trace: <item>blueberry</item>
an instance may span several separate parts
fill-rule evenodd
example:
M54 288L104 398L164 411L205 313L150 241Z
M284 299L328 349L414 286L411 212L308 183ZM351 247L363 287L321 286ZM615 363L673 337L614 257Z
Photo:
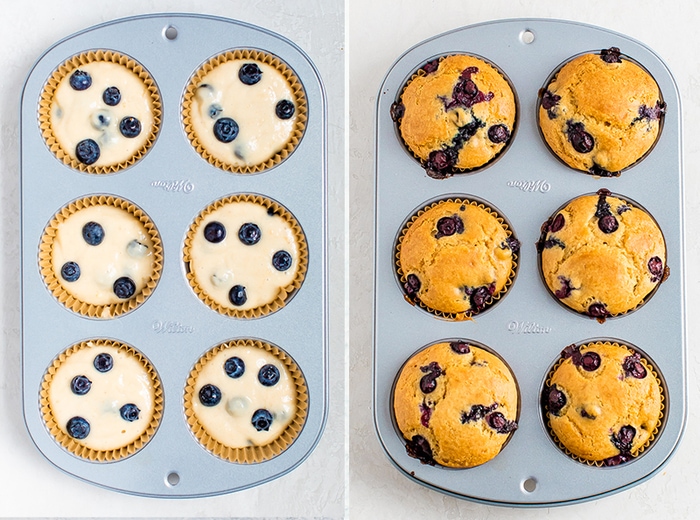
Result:
M76 70L71 74L69 81L70 85L74 90L81 91L88 89L92 85L92 80L91 76L87 72L80 70Z
M239 70L238 76L241 82L247 85L253 85L257 83L261 80L262 73L260 69L257 64L253 63L245 63Z
M554 94L547 89L543 94L541 100L541 105L544 109L549 111L556 106L561 99L561 96Z
M68 433L72 438L80 440L85 439L89 435L90 431L90 426L88 422L82 417L77 416L72 418L68 421L66 425L66 429Z
M222 111L223 110L221 106L217 104L213 104L211 105L210 105L208 113L210 118L212 119L216 119L217 117Z
M624 454L620 454L603 460L604 466L609 467L617 466L623 463L627 462L632 459L631 454L626 453Z
M497 433L503 434L507 434L512 432L517 429L517 424L515 421L511 421L507 420L503 414L499 412L494 412L486 416L486 422L489 426L497 431Z
M432 362L427 365L420 367L421 372L426 374L421 378L419 386L422 392L427 394L433 392L437 386L437 378L445 374L437 362Z
M103 93L102 98L105 104L109 106L116 106L121 100L121 94L118 88L114 86L106 88Z
M136 286L133 280L128 277L120 277L114 282L113 287L113 291L116 296L121 299L126 299L131 298L134 294L136 290Z
M591 134L586 132L583 123L578 122L574 123L570 121L567 124L567 136L573 147L576 151L583 154L591 152L594 146L594 140Z
M214 385L210 384L206 384L200 389L199 394L199 399L202 405L209 407L215 406L221 401L222 395L220 389Z
M111 355L107 353L100 353L94 358L93 365L98 372L104 373L110 371L113 367L113 359Z
M496 124L488 128L487 134L490 141L496 144L506 143L510 137L510 132L507 126L503 124Z
M133 422L139 419L140 410L135 404L129 403L124 405L120 409L120 415L125 421L129 422Z
M76 262L70 261L64 264L61 269L61 275L64 280L68 282L73 282L79 279L80 275L80 267Z
M655 257L650 258L647 265L650 272L652 276L650 281L655 282L661 280L663 273L664 269L663 262L658 256L653 256Z
M240 285L234 285L229 292L229 299L234 306L240 306L244 305L247 300L246 290L244 286Z
M277 117L283 120L289 119L294 116L295 110L294 104L290 101L285 99L280 101L276 104L275 111Z
M82 234L83 238L87 244L95 246L99 245L103 241L105 234L103 227L100 224L93 221L90 221L83 226L82 230Z
M601 50L601 59L607 63L621 63L622 61L620 55L620 49L616 47L612 47L610 48Z
M473 309L478 312L486 308L487 305L491 303L492 297L495 290L495 284L491 284L488 286L482 286L478 288L472 292L470 298Z
M581 362L581 367L586 371L591 372L596 370L600 367L601 359L597 353L593 352L588 352L582 355Z
M511 235L511 236L507 237L505 241L501 245L501 249L509 249L516 254L520 250L521 244L518 239Z
M450 342L450 346L452 350L453 351L458 354L466 354L470 352L470 346L468 343L460 341Z
M556 247L560 247L561 249L565 249L566 247L565 243L561 240L560 239L555 237L551 237L546 240L543 245L544 250L545 249L550 249Z
M119 128L122 135L127 138L134 138L140 134L141 130L141 125L140 121L136 118L132 116L128 116L123 118L120 122Z
M639 107L638 111L639 117L634 120L641 120L646 119L650 121L655 120L659 120L665 112L666 108L666 104L662 102L657 101L654 107L648 107L644 104Z
M611 441L616 448L622 453L628 454L631 450L633 441L636 434L636 430L633 426L629 425L625 425L620 428L619 433L611 435Z
M100 149L98 144L93 139L84 139L76 145L75 153L77 160L86 165L94 164L100 158Z
M411 440L406 442L406 452L410 457L418 459L422 464L435 465L435 461L434 461L431 447L429 441L422 436L418 435L414 435Z
M271 364L266 364L259 370L258 375L258 379L261 384L268 387L273 386L278 382L280 378L280 374L279 370L275 365Z
M406 277L406 281L403 286L407 296L412 297L416 296L421 286L420 279L414 274L410 274Z
M396 122L403 117L405 111L405 107L402 103L396 102L391 105L390 110L390 114L392 121Z
M622 364L625 375L639 379L643 379L646 377L647 373L646 369L640 360L641 356L637 353L628 356L624 359Z
M561 284L561 288L554 292L555 296L559 299L563 299L569 297L573 289L570 279L560 275L558 279Z
M239 131L239 127L236 121L228 117L223 117L216 120L213 129L213 133L217 140L223 143L231 143L237 136Z
M245 363L241 358L234 356L226 360L224 364L224 370L227 375L232 378L239 378L244 374L245 370Z
M99 110L91 114L90 120L92 127L98 130L103 130L109 126L111 119L109 112L105 110Z
M287 270L291 267L292 263L292 258L290 254L283 250L275 252L272 259L272 264L276 270L283 272Z
M559 415L561 410L567 404L567 399L563 391L562 391L554 385L544 389L543 396L543 404L547 412L548 412L554 415Z
M615 216L611 214L604 216L598 220L598 226L600 230L604 233L609 234L614 232L619 228L619 224Z
M594 303L589 306L587 313L590 316L596 318L604 318L612 316L603 303Z
M472 405L469 412L462 412L460 417L460 421L463 425L468 422L472 422L477 421L483 418L497 407L497 404L494 404L490 406L478 405Z
M560 230L564 227L565 221L564 215L559 212L549 224L548 222L548 231L552 233L558 232Z
M82 375L78 375L73 378L71 382L71 389L74 394L79 395L84 395L89 392L91 386L91 382L86 376Z
M457 158L457 153L451 149L446 149L444 150L439 150L431 152L426 163L426 168L432 172L434 176L444 176L449 173L456 162Z
M239 239L246 245L253 245L257 243L261 238L261 230L256 224L252 223L244 223L240 228L238 234Z
M437 232L435 236L438 239L444 236L450 236L456 233L459 234L463 233L464 229L464 225L462 219L457 215L452 215L454 216L443 217L438 220L436 224Z
M430 73L434 72L438 69L439 65L439 60L437 59L432 61L425 64L422 68L426 73Z
M268 431L273 421L272 414L267 410L263 409L259 409L254 412L252 417L251 422L257 431Z
M206 240L211 243L219 243L224 240L226 234L226 230L223 224L217 221L213 221L208 223L205 227L203 232Z
M432 409L424 402L419 405L419 409L421 413L420 423L424 426L429 428L430 419L432 415Z

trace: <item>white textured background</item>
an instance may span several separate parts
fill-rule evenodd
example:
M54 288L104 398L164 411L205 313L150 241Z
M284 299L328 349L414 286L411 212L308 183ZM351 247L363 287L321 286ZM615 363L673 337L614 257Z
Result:
M698 422L700 323L697 317L700 310L700 268L698 264L700 213L700 70L700 4L687 0L677 2L589 0L530 1L482 0L404 0L400 2L369 0L352 0L349 5L350 116L349 120L350 250L350 501L352 518L453 519L615 518L644 519L687 519L700 517L700 495L697 490L700 473L700 426ZM678 84L684 121L684 164L686 200L686 234L688 346L688 415L685 437L676 455L662 471L650 480L630 490L589 503L549 509L522 509L486 506L447 496L423 487L400 474L391 464L381 448L374 429L371 406L372 400L373 208L373 137L377 95L381 82L394 61L407 49L432 36L463 26L490 20L523 17L553 18L589 23L630 36L648 45L667 63Z
M342 0L227 0L171 0L164 2L137 0L91 1L18 0L3 1L0 28L0 241L0 517L309 517L342 518L346 509L344 376L345 348L344 279L339 274L345 272L344 229L345 183L344 96L345 90L344 5ZM328 106L329 226L330 286L330 398L327 428L317 448L301 466L279 479L249 490L213 498L181 500L144 499L109 491L77 480L54 468L33 446L22 420L20 383L18 226L19 222L18 115L22 85L32 65L49 46L75 32L100 23L128 16L166 11L210 14L241 20L276 32L294 41L306 52L319 70L326 87Z

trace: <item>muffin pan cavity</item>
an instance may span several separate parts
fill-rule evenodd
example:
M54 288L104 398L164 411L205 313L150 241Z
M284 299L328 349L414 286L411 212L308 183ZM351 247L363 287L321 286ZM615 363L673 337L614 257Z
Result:
M422 42L405 52L390 68L379 91L376 116L374 360L373 383L375 425L381 445L398 470L416 482L443 493L487 504L527 507L562 505L594 499L630 488L658 473L671 458L681 439L686 419L686 325L684 288L682 143L680 98L673 77L661 59L644 44L605 29L572 22L541 19L513 19L463 27ZM490 347L507 361L518 383L521 398L518 426L505 449L490 461L468 469L450 469L423 463L407 454L405 441L397 431L392 403L395 380L406 360L422 346L436 343L443 338L465 338ZM565 454L553 441L542 417L541 392L553 363L566 346L602 337L632 346L652 358L655 373L663 375L663 424L640 456L616 466L603 468L580 463ZM563 63L583 53L618 48L623 56L630 56L651 74L664 96L663 129L651 151L615 178L580 173L553 156L537 127L543 86ZM598 320L566 309L553 296L540 275L538 246L543 226L565 202L603 189L645 209L660 227L664 244L645 274L665 278L633 311L611 319ZM407 303L402 276L397 271L397 243L410 217L433 202L457 196L487 202L504 218L520 243L517 259L517 274L498 304L468 320L444 319ZM507 149L485 169L441 179L432 178L407 150L396 128L396 103L414 72L444 55L472 54L497 65L509 79L518 100L517 132L512 133ZM614 225L602 202L599 220Z
M304 461L316 447L325 426L328 403L327 359L326 162L326 102L321 79L312 62L296 44L270 31L235 20L188 14L154 14L113 21L76 33L50 47L36 62L26 80L21 101L21 272L21 332L23 411L28 432L40 452L55 466L81 480L124 493L161 498L210 496L249 488L285 475ZM245 170L256 175L239 175L213 161L206 161L190 141L186 109L192 96L191 81L216 56L233 56L246 62L256 60L263 76L279 67L294 93L278 110L283 117L296 114L289 145L262 166ZM248 411L244 386L234 386L219 422L235 421L243 406L248 426L265 433L262 450L247 450L234 443L233 452L211 447L193 425L186 400L193 368L217 347L237 344L265 345L269 365L276 359L288 369L297 400L295 408L277 408L272 400ZM55 417L49 396L58 373L63 381L76 376L76 392L61 390L82 407L106 381L90 367L76 375L61 372L64 359L73 359L94 344L127 346L118 352L138 352L132 358L145 360L153 376L155 410L146 432L122 448L101 448L100 419L65 420ZM218 312L206 304L204 293L190 284L192 228L208 209L232 200L250 202L257 215L231 225L227 238L241 244L258 269L241 282L240 266L216 267L204 276L225 285L227 294L236 286L246 286L248 299L259 296L265 269L280 276L256 310ZM65 154L54 140L48 120L57 83L84 68L67 87L71 98L86 93L86 71L99 99L87 124L99 143L103 157L117 126L104 131L93 126L134 116L143 125L125 124L128 136L148 132L147 139L130 158L119 157L113 164L87 164ZM143 77L155 110L152 124L126 111L132 88L112 83L111 69ZM133 430L148 407L129 395L128 401L110 409L110 425L126 421ZM90 288L99 285L105 294L94 299ZM289 422L276 439L272 427ZM219 246L226 241L214 228L212 235ZM242 302L240 291L235 291L233 307ZM247 117L259 107L243 107ZM97 250L108 245L107 260ZM222 136L234 127L223 123ZM226 110L236 113L232 102L221 111Z

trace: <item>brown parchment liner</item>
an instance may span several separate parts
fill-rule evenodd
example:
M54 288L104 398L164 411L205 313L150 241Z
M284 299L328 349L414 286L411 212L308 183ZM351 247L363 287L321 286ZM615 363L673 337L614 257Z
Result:
M631 453L633 459L639 457L648 447L652 445L664 421L665 397L665 389L663 384L656 371L643 356L640 361L648 372L655 378L659 386L660 392L660 412L658 421L655 428L651 433L647 441L635 451ZM604 460L589 460L574 454L558 439L551 427L549 414L541 407L547 431L554 442L566 455L579 462L590 466L599 467L615 467L627 465L625 463L616 466L605 466ZM605 341L596 341L579 345L581 349L595 346L597 344L610 345L616 347L624 348L632 354L636 353L637 351L626 345L615 342ZM568 358L560 357L549 372L545 381L545 387L551 386L551 378L561 364L565 362Z
M202 157L214 166L229 172L242 174L255 173L271 168L284 160L291 154L298 144L305 130L308 110L305 92L300 81L294 72L283 62L277 57L262 51L249 49L233 49L225 52L210 59L193 75L183 95L182 108L182 115L185 132L191 144ZM219 65L235 59L241 59L257 61L271 66L278 70L287 80L295 97L296 105L296 116L294 128L287 142L282 149L263 162L252 165L236 165L225 162L213 156L200 142L193 128L191 117L191 108L196 89L206 75Z
M157 373L149 360L133 347L119 342L107 339L92 339L75 344L57 356L47 370L42 381L40 392L40 409L44 420L49 432L62 447L74 455L95 462L107 462L116 461L132 455L146 445L155 433L159 425L163 412L164 403L162 386ZM154 408L151 420L139 438L127 445L108 450L96 450L85 446L72 437L57 424L48 397L50 387L54 376L61 365L70 355L84 348L96 348L102 346L116 347L119 351L124 351L138 360L148 374L153 385L154 401Z
M234 194L218 200L207 207L198 215L190 227L185 238L183 253L183 259L187 280L199 299L212 309L224 315L235 318L253 319L270 314L284 307L287 301L302 285L308 266L308 248L303 230L298 222L285 207L273 200L260 195L252 194ZM283 218L290 225L295 236L299 251L297 273L290 284L280 288L276 298L272 301L261 306L243 310L226 307L220 304L210 297L197 283L194 273L190 268L192 242L204 219L214 211L226 205L239 202L251 202L272 210L277 215Z
M513 283L517 271L519 252L512 252L512 265L510 274L503 288L499 292L492 294L491 301L483 310L475 312L471 310L458 313L447 312L432 308L424 303L418 298L412 300L404 293L403 286L407 280L400 264L400 256L403 239L408 230L419 217L429 210L446 202L454 202L477 206L492 215L506 231L508 237L513 236L513 233L505 219L490 207L482 203L464 198L458 198L439 199L415 213L404 226L397 240L395 248L395 269L406 301L413 305L417 305L422 309L438 317L451 321L473 320L473 317L490 309L505 295Z
M285 352L279 348L264 341L252 339L239 339L222 343L205 353L197 362L189 374L184 391L184 411L187 422L193 434L203 447L215 456L233 463L246 464L252 464L262 462L273 458L285 451L295 440L304 426L308 411L308 392L305 379L301 371L293 359ZM284 363L295 385L297 396L297 412L295 417L285 430L276 439L265 445L240 448L232 448L212 438L196 417L192 405L192 401L195 397L195 388L199 372L213 357L223 350L238 346L259 348L272 354Z
M92 195L72 202L57 212L46 227L42 236L39 248L39 267L45 283L56 299L70 310L86 317L108 319L117 317L134 309L140 305L148 298L155 288L161 275L163 263L163 253L160 236L155 226L148 216L142 210L132 203L123 199L109 195ZM127 300L114 303L97 305L77 299L63 286L53 270L52 261L53 242L59 226L72 214L86 207L100 205L112 206L124 210L140 221L148 233L153 243L154 262L153 271L150 278L142 290Z
M91 50L71 57L58 67L48 79L40 96L38 114L39 128L51 152L66 165L83 172L94 174L108 174L124 169L134 164L144 156L154 143L160 128L162 111L160 94L152 77L141 65L131 58L123 54L108 50ZM60 82L68 75L81 66L96 61L106 61L121 65L130 70L140 78L151 97L152 104L153 126L148 130L149 136L143 146L132 156L127 159L116 164L103 166L87 165L79 161L74 155L74 151L64 149L55 137L51 124L51 106L54 94Z
M542 231L537 243L538 247L537 256L538 270L540 278L547 291L557 302L561 306L567 310L580 316L596 320L603 324L606 320L623 317L628 315L644 306L656 293L660 286L667 280L670 275L670 269L668 265L668 251L665 247L664 264L664 270L661 278L645 297L636 305L623 312L617 313L611 313L607 316L603 317L594 317L585 312L580 312L569 305L561 299L557 297L547 283L543 272L542 259L542 251L539 247L540 243L544 243L548 231ZM608 196L617 198L633 208L643 211L653 220L662 235L664 242L664 247L666 244L665 237L661 228L653 215L637 202L616 193L611 192ZM585 196L596 195L598 192L579 195L571 199L559 207L542 225L542 229L544 230L546 225L554 219L556 215L576 200Z
M513 140L518 123L519 115L519 103L512 83L509 79L498 66L486 59L478 55L465 53L452 53L437 57L438 64L450 56L466 55L480 60L489 65L507 82L513 93L515 107L514 122L509 139L505 142L503 147L489 160L485 163L479 166L472 168L461 168L453 166L444 173L448 176L454 174L475 173L496 161L509 147ZM431 59L416 70L404 84L398 97L398 102L402 102L405 90L414 79L424 76L428 74L423 67L429 63L435 61L435 59ZM399 130L402 117L397 117L394 121L397 131L397 136L405 148L420 165L425 168L424 160L414 153L410 146L404 140Z

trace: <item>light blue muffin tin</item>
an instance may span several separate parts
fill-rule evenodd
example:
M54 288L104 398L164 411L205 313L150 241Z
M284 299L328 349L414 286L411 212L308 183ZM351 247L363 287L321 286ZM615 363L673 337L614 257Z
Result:
M677 85L663 61L644 44L608 30L578 23L540 19L511 19L463 27L425 41L408 50L391 66L379 91L376 116L375 281L374 328L374 421L379 440L390 461L409 479L443 493L483 503L497 505L543 507L581 502L628 489L658 473L673 455L681 439L686 419L686 339L681 107ZM407 455L404 442L394 423L391 398L394 381L403 363L419 348L449 337L476 341L494 349L514 371L521 395L520 425L502 452L491 461L475 468L458 470L426 465ZM642 204L657 220L665 236L670 276L642 308L604 323L565 310L548 292L539 276L536 246L542 224L564 203L579 195L604 188ZM636 459L618 467L596 468L571 459L550 439L540 409L540 394L548 371L565 346L597 338L615 339L640 348L658 368L664 382L666 394L663 426L652 446ZM654 149L641 161L615 178L597 178L568 168L551 153L540 136L537 123L538 93L552 72L575 54L616 47L649 70L659 85L667 106L662 132ZM427 202L448 195L470 196L490 202L507 218L521 243L518 274L510 290L496 305L471 321L453 322L440 319L407 302L395 275L395 241L404 221ZM497 65L513 83L519 102L518 124L509 147L497 160L481 171L438 180L429 177L401 142L389 112L408 78L428 61L454 52L478 55Z
M82 480L125 493L155 497L201 497L245 489L280 477L302 463L317 445L325 425L328 403L327 344L326 159L326 99L319 73L304 52L292 42L265 29L229 19L187 14L155 14L113 21L81 31L55 44L40 57L27 77L21 100L21 340L24 419L30 436L41 453L56 467ZM181 101L190 77L209 58L235 48L263 50L280 58L296 73L306 92L309 118L301 142L289 157L274 168L252 175L232 174L212 166L198 154L187 139L181 119ZM187 283L182 257L183 240L192 221L211 202L235 193L258 193L281 203L296 217L306 236L309 252L308 270L302 286L285 307L259 319L233 319L217 313L201 302ZM303 429L291 446L271 460L254 464L236 464L221 459L202 448L187 425L182 404L187 375L202 354L222 342L239 338L256 338L272 343L291 355L303 373L308 387L308 415ZM80 316L60 304L45 285L38 266L39 244L45 227L55 213L75 199L94 194L110 194L132 201L148 215L160 233L165 258L161 277L152 295L138 308L113 320L92 319ZM129 56L144 66L156 82L162 101L162 125L154 145L142 159L127 169L107 175L84 174L64 165L48 148L38 126L38 100L48 78L59 65L72 56L93 49L110 49ZM89 462L68 452L50 435L40 413L39 392L43 376L55 357L71 345L90 338L110 338L130 344L146 356L159 374L164 391L164 409L161 424L148 444L131 456L115 462Z

